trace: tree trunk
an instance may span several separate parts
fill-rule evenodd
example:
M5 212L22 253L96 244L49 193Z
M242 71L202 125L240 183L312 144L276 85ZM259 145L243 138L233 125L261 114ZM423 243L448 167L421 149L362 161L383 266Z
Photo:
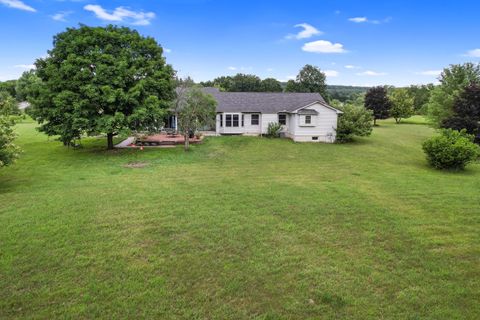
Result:
M189 138L190 140L189 136L188 131L185 135L184 133L185 140L184 145L184 150L187 151L189 150Z
M113 141L113 133L107 133L107 148L108 150L112 150L114 148Z
M376 118L374 116L374 126L376 126Z

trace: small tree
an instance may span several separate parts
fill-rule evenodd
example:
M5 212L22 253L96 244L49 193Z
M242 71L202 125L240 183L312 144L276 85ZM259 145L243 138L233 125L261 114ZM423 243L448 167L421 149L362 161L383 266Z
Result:
M443 120L442 127L457 130L465 129L468 134L474 134L476 143L480 142L480 85L470 85L464 89L464 91L455 100L453 104L453 115Z
M20 150L13 142L16 137L13 127L14 122L6 116L0 116L0 167L3 167L13 163L18 157Z
M191 87L186 93L184 101L179 105L178 118L179 126L184 135L185 141L184 147L185 151L189 151L189 140L191 134L195 134L198 129L205 126L213 125L215 121L216 109L216 101L210 94L206 94L196 87Z
M401 88L397 89L394 89L390 95L390 99L392 106L390 110L390 114L395 120L397 124L401 122L402 119L411 117L414 112L414 99L410 95L406 89Z
M0 94L0 115L3 116L16 115L20 114L20 110L19 110L17 102L7 91L1 91Z
M427 156L427 159L431 166L438 169L447 169L462 170L467 164L476 160L480 155L480 147L473 143L474 136L467 134L465 130L459 131L448 129L442 129L440 135L429 139L423 143L423 149Z
M344 113L339 116L336 132L336 138L337 142L342 143L348 142L352 141L355 136L369 136L372 132L372 120L373 118L372 111L366 109L362 106L358 106L351 104L347 104L341 107L342 112Z
M376 125L376 119L384 119L388 118L391 106L391 102L387 95L387 91L383 86L374 87L369 89L366 94L365 99L365 108L373 111L373 115L374 125Z

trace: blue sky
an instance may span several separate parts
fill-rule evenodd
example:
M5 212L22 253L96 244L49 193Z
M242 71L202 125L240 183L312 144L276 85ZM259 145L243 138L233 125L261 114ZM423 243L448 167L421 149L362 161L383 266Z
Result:
M326 72L328 84L365 85L389 84L397 86L435 82L440 70L448 64L480 61L480 25L478 18L480 1L391 0L387 1L334 0L312 1L251 1L175 0L138 1L128 0L116 1L94 0L0 0L0 23L2 48L0 52L0 81L16 78L38 58L44 56L52 44L52 37L66 28L81 23L92 26L99 26L111 23L136 28L142 34L154 37L166 50L167 61L183 76L188 75L198 81L212 79L216 76L234 74L238 72L256 74L262 78L269 77L285 80L295 76L300 68L307 63L316 65Z

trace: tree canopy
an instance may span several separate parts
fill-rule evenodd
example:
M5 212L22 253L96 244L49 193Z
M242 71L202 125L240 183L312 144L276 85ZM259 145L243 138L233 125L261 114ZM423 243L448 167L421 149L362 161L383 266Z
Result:
M18 107L17 101L6 91L0 91L0 116L5 116L16 115L20 114L20 111Z
M218 77L211 81L201 82L200 84L205 87L218 87L223 90L229 92L279 92L283 91L281 84L279 81L273 78L267 78L262 80L257 76L255 75L238 73L234 76L224 76Z
M384 119L388 118L391 106L391 102L388 97L386 88L381 86L370 88L367 92L365 96L365 108L373 111L373 115L374 123L375 126L377 119Z
M444 119L441 125L444 128L449 128L457 130L465 129L467 133L473 135L475 138L475 142L480 142L480 85L472 84L464 89L456 99L453 104L452 113L450 117Z
M36 70L31 70L29 71L25 71L20 78L16 81L16 85L15 89L17 101L27 101L35 95L35 92L41 84L41 80L36 74Z
M262 88L262 92L282 92L283 90L281 83L277 80L273 78L267 78L261 81Z
M216 108L217 101L212 96L201 91L201 89L197 87L189 87L191 88L186 88L184 92L176 97L177 102L178 122L180 130L183 132L185 139L185 150L189 150L189 141L190 135L195 133L199 128L212 125L215 123Z
M0 82L0 92L5 91L9 93L11 95L9 96L15 97L16 95L15 86L16 88L16 81L18 80L8 80L6 81Z
M313 93L315 92L321 94L324 99L329 100L329 96L327 90L326 79L326 75L318 67L311 65L307 64L301 69L296 77L296 80L289 80L285 89L286 92L309 92Z
M402 119L411 117L414 112L414 98L409 94L408 89L404 88L396 88L390 94L389 98L391 102L392 106L390 110L390 115L395 119L396 123L400 123Z
M113 148L113 137L123 130L154 130L163 126L163 117L174 96L174 71L165 61L162 49L153 38L141 36L138 32L125 27L108 26L104 27L90 27L82 25L78 28L70 28L54 37L54 48L48 52L48 57L36 60L36 73L43 83L32 100L34 107L34 116L41 125L39 129L49 135L59 135L64 144L68 145L83 134L107 134L108 148Z
M12 164L19 155L20 149L13 143L16 137L13 127L13 121L7 116L0 116L0 167L3 167Z
M453 105L455 100L466 87L472 84L480 84L480 64L466 63L462 65L457 64L444 69L440 78L440 85L436 86L431 92L431 96L427 105L427 112L429 117L437 127L441 127L444 120L451 117L453 114Z
M352 141L355 136L369 136L372 131L372 121L373 117L372 112L373 111L365 109L362 105L356 105L352 103L347 103L341 106L337 105L336 107L343 111L343 114L339 115L338 119L338 123L336 133L336 138L338 142L343 143L347 142Z

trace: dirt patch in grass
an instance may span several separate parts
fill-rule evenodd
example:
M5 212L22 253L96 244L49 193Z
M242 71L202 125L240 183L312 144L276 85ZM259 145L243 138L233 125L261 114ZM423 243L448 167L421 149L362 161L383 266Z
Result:
M123 167L128 168L143 168L147 166L148 166L148 162L130 162L130 163L123 165Z

